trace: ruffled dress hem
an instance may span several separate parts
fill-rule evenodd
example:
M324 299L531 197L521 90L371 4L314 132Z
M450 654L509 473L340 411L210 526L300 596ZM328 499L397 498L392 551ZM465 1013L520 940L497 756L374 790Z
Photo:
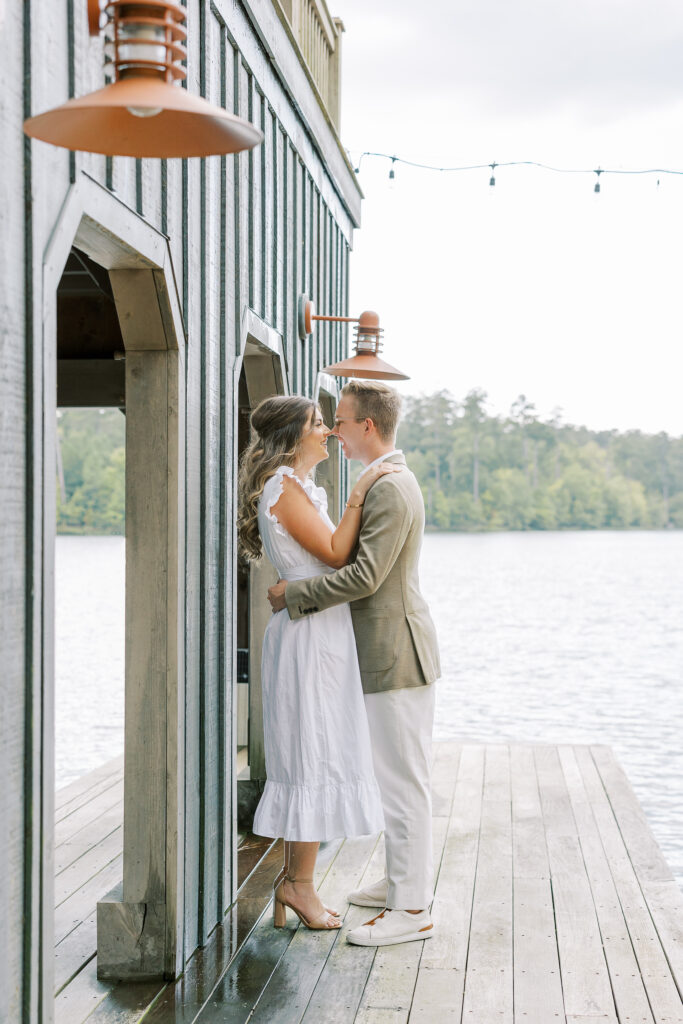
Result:
M380 831L385 827L379 789L375 779L359 779L352 783L330 784L317 787L267 781L254 818L253 832L257 835L290 841L323 842L336 838L369 835Z

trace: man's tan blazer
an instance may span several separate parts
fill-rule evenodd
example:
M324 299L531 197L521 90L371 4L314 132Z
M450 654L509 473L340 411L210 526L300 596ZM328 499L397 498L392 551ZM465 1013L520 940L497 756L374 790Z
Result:
M305 580L288 582L285 593L288 613L293 620L345 602L350 603L364 693L371 693L430 684L440 677L439 654L435 630L427 605L419 590L418 563L424 528L424 504L418 483L411 471L406 468L400 472L380 477L366 495L359 538L353 561L334 573ZM387 461L405 464L403 454L389 456Z

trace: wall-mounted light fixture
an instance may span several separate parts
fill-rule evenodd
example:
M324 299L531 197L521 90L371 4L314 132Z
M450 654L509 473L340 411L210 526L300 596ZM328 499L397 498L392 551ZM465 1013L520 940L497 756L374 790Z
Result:
M122 156L172 158L234 153L254 147L264 139L262 133L248 122L177 85L187 74L181 63L186 60L185 8L170 0L112 0L102 6L99 0L87 0L90 35L98 35L102 19L110 33L105 46L105 62L113 66L115 81L101 89L26 120L23 129L28 135L67 149Z
M371 311L363 312L358 318L350 317L316 315L314 305L305 294L299 297L298 323L300 339L304 340L312 333L313 321L349 322L355 324L355 354L347 359L323 368L321 372L342 377L370 379L404 380L409 379L407 375L379 358L377 353L381 350L383 329L380 328L378 314Z

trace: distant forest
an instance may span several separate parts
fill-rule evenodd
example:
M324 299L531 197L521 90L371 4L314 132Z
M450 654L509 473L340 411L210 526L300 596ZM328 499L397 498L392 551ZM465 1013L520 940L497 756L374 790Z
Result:
M57 466L57 531L61 533L82 534L125 534L125 416L117 409L69 409L58 411L57 430L59 440Z
M487 392L475 388L460 402L445 390L429 396L407 398L398 440L423 490L428 527L458 531L664 528L683 527L683 438L671 438L665 433L651 435L636 431L595 431L562 423L559 415L550 421L540 420L532 403L522 394L513 404L507 416L493 416L486 413Z
M398 441L424 493L428 528L461 531L585 529L683 528L683 438L672 438L664 433L650 435L637 431L595 431L562 423L559 416L544 422L523 394L516 400L507 416L491 416L486 409L487 393L476 388L459 401L445 390L429 396L407 398ZM124 534L125 524L125 417L116 409L61 409L58 419L59 453L57 472L57 528L60 533L97 534Z

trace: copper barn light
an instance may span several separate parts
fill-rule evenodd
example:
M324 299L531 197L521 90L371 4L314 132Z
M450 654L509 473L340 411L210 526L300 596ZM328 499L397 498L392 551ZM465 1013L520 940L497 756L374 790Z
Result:
M377 357L382 345L381 336L384 332L380 327L378 314L371 311L364 311L359 318L349 317L316 315L314 304L303 294L299 300L299 334L303 341L312 331L314 321L350 322L355 323L355 354L347 359L323 368L322 372L341 377L369 379L407 380L409 376Z
M173 158L233 153L252 148L263 140L263 134L251 124L179 86L186 73L182 63L186 58L185 8L172 0L112 0L104 5L104 17L112 31L106 44L107 62L113 65L115 80L111 85L24 121L24 130L28 135L67 149L123 156ZM101 10L98 0L88 0L88 16L91 35L99 34Z

